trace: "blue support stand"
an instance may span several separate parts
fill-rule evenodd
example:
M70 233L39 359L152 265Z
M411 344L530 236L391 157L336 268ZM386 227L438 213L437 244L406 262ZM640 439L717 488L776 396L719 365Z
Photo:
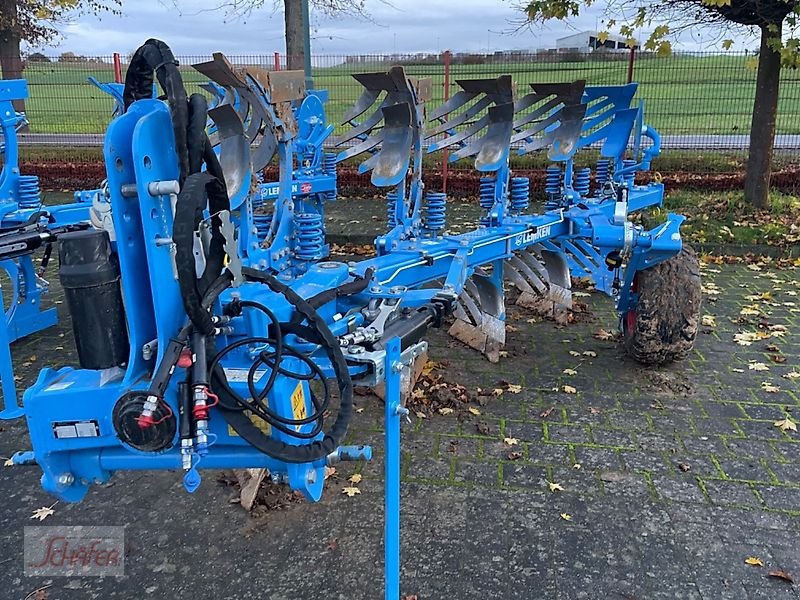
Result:
M0 420L9 420L21 417L24 413L23 409L18 403L14 375L13 366L10 349L11 337L9 334L8 323L4 315L0 320L0 384L2 384L3 400L2 404L3 408L0 412ZM2 291L0 288L0 309L3 305Z
M387 342L385 362L385 496L385 600L399 600L400 588L400 427L401 416L408 414L408 410L401 403L401 373L402 369L400 343L398 337Z

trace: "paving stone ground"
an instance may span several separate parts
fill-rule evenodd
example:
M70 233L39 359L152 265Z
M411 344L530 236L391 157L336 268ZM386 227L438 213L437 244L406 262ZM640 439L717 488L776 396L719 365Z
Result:
M451 380L472 388L492 388L502 381L523 386L519 394L505 393L477 407L481 415L429 416L404 425L402 492L402 592L420 599L777 599L800 598L799 588L766 574L777 568L800 578L800 434L780 431L773 423L790 416L800 421L800 380L783 377L800 369L800 310L798 272L710 265L705 268L705 314L715 317L716 325L704 327L690 359L662 370L643 368L624 357L615 341L595 339L595 331L616 329L610 300L598 295L579 299L590 304L590 317L563 328L548 322L529 324L527 313L510 309L507 356L496 366L439 332L431 336L431 355ZM20 599L48 584L49 599L166 598L374 599L382 597L382 404L372 397L358 397L359 408L349 440L374 444L377 459L365 465L342 465L319 504L297 503L254 520L230 501L234 493L208 472L198 493L186 495L176 472L131 472L118 474L109 485L94 488L81 504L58 503L46 524L124 525L126 529L126 575L121 578L30 578L23 575L22 535L34 509L54 503L39 487L37 468L0 468L0 598ZM60 326L12 346L21 385L30 384L42 366L75 361L68 316L63 314ZM0 423L0 456L29 447L23 422ZM353 471L362 473L361 494L350 499L340 491ZM744 346L733 341L739 331L773 335ZM762 559L764 568L744 564L750 556ZM552 391L565 385L576 387L576 394ZM564 491L550 492L549 482L559 484ZM55 285L50 299L61 302ZM513 449L503 438L518 439ZM780 389L766 392L764 382ZM522 456L509 460L512 449Z

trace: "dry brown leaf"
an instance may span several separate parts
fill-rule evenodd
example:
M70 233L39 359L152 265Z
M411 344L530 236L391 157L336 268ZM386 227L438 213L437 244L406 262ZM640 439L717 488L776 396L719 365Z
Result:
M357 473L352 475L347 480L351 482L351 483L356 484L360 483L362 481L363 477L361 474Z
M4 467L10 467L14 466L14 464L13 459L9 458L8 458L4 460Z
M539 417L543 419L545 419L549 418L555 409L555 405L550 407L540 412Z
M610 340L614 339L614 334L602 328L595 332L594 337L601 340Z
M769 576L781 579L789 583L794 583L794 581L790 574L785 571L781 570L773 570L768 573Z
M514 461L522 458L522 452L516 451L512 451L507 454L508 461L509 460Z

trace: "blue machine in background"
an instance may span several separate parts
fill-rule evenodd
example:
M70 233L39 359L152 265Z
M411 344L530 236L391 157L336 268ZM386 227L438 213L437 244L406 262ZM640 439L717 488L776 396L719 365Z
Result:
M53 242L59 234L72 229L75 224L88 221L90 204L79 202L50 207L43 206L37 176L20 174L17 130L27 123L25 115L15 112L13 101L28 99L28 88L25 80L1 80L0 85L0 153L2 157L2 171L0 175L0 267L6 274L11 288L5 299L0 289L0 302L4 311L4 318L0 320L0 377L3 394L3 408L0 412L0 419L13 419L24 414L18 403L10 350L10 344L24 337L57 324L57 313L55 308L42 309L42 299L48 290L48 283L43 277ZM33 254L38 248L44 248L44 255L40 267L34 265Z
M216 93L210 109L204 95L187 95L172 53L163 43L152 39L136 52L129 68L119 116L108 126L104 151L110 219L96 229L67 233L59 237L60 276L72 316L80 367L45 368L24 397L33 452L15 454L14 462L39 464L44 489L66 501L80 501L91 485L107 481L116 470L182 469L187 492L198 488L201 468L267 468L275 481L285 482L314 502L322 496L325 466L344 460L370 460L370 447L343 445L353 414L353 386L386 384L385 425L386 599L399 599L400 419L409 412L401 403L400 376L427 348L425 333L456 314L451 332L496 361L505 336L504 278L508 277L531 305L548 306L552 315L570 305L570 275L592 277L599 288L615 297L621 315L636 305L635 274L680 254L679 215L649 232L629 221L629 212L662 203L661 184L636 185L633 178L658 151L658 134L644 127L641 106L630 108L635 87L588 88L581 82L533 86L531 93L517 99L510 77L459 82L463 90L424 119L431 81L408 77L402 68L355 76L366 89L345 118L353 129L335 142L343 149L335 156L323 153L322 145L333 129L324 122L323 94L305 92L302 72L235 68L220 55L194 67L209 78ZM324 236L324 203L335 198L335 163L366 154L360 170L387 193L391 228L376 240L377 257L356 263L330 262ZM423 155L446 148L455 159L473 157L482 176L479 199L486 212L474 231L454 236L446 232L446 196L423 188ZM508 157L515 146L521 152L544 150L559 165L548 171L548 203L543 214L528 214L529 183L512 175ZM577 149L600 144L602 156L594 177L572 164ZM273 160L280 174L277 184L259 183L258 173ZM153 71L168 95L166 101L152 99Z

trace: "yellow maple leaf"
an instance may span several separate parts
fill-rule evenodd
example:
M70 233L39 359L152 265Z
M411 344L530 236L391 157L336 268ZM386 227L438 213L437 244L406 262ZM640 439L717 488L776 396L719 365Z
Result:
M438 409L439 414L446 416L453 414L454 410L454 409L447 407L443 407Z
M750 370L759 371L768 371L769 367L764 363L758 362L751 362L753 363L749 363L748 367Z
M711 315L703 315L702 320L702 325L704 326L711 327L715 327L716 323L715 316Z
M602 31L597 34L597 39L601 44L606 42L608 40L609 36L609 32L605 31Z
M356 474L351 475L348 479L351 483L356 484L361 483L362 479L363 478L361 474L356 473Z
M515 394L520 393L523 389L521 385L514 384L510 384L507 386L507 390L509 393L513 393Z
M573 369L569 368L562 370L562 373L566 375L571 376L577 375L577 371Z
M474 407L469 407L468 410L472 415L476 415L476 416L481 414L480 410Z
M730 39L726 39L724 40L723 40L721 45L724 50L729 50L732 46L734 42L734 40Z
M517 438L509 437L505 437L503 441L505 445L512 446L516 445L520 442Z
M744 562L749 565L754 566L762 567L763 566L763 562L760 558L752 556L747 558L746 558Z
M781 430L785 432L788 431L798 432L797 424L788 417L774 422L773 425Z
M563 392L569 394L574 394L578 391L577 390L574 386L565 385L561 388Z
M342 491L344 495L345 494L349 497L353 497L356 495L361 493L359 488L351 486L352 487L344 487Z
M761 385L762 390L768 393L776 393L780 391L780 388L768 382L762 382Z
M572 516L570 514L566 513L560 513L560 517L564 520L566 521L570 521L572 520Z
M548 482L548 487L551 492L564 491L564 489L560 484L552 482Z

